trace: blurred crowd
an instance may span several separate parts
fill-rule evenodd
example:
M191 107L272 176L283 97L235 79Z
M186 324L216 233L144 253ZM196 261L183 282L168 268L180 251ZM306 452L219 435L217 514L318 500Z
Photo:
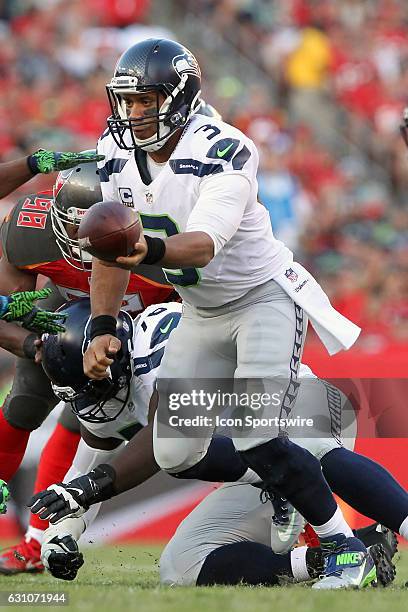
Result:
M147 26L150 0L19 0L0 0L0 82L2 95L0 101L0 148L2 159L9 159L44 142L57 148L73 146L77 148L92 146L106 125L106 117L109 111L104 86L111 76L112 68L121 52L136 41L160 33L160 29Z
M408 188L408 153L398 133L403 108L408 102L408 3L404 0L175 0L165 0L166 5L172 4L172 31L151 24L151 0L0 0L0 151L2 160L12 159L41 146L78 149L93 147L109 111L104 89L118 55L131 44L152 35L184 35L178 26L190 13L198 18L204 30L217 33L225 44L223 53L244 56L258 70L248 86L247 74L215 74L209 69L218 63L209 55L210 38L207 47L199 40L190 46L196 51L204 73L204 95L224 116L256 141L260 152L259 197L270 213L275 234L296 252L296 258L316 274L337 307L366 330L360 342L372 351L390 342L408 342L408 208L405 201Z
M399 134L402 112L408 101L408 3L404 0L256 0L185 0L184 7L196 14L227 41L231 53L241 53L263 72L264 77L247 87L245 76L236 78L233 84L220 74L209 89L209 95L228 121L234 123L254 139L260 152L259 196L270 212L275 234L295 250L296 258L315 273L338 309L364 328L359 344L374 352L390 342L408 343L408 152Z

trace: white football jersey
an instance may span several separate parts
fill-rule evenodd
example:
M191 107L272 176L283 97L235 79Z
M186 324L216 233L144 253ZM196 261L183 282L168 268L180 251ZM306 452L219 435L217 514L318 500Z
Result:
M267 209L257 201L257 184L258 154L254 143L236 128L219 120L195 114L188 123L179 142L168 161L151 183L145 169L147 165L143 152L125 151L117 146L107 129L98 142L98 153L105 155L105 159L98 164L102 191L104 200L117 200L139 211L145 235L165 237L186 231L188 219L197 202L203 181L210 181L221 174L242 175L250 182L250 195L238 230L216 255L208 265L201 269L165 270L168 281L175 285L182 298L195 306L216 307L240 298L251 289L282 273L293 259L291 251L274 238ZM142 161L137 165L136 156Z
M147 425L149 404L166 344L171 333L177 326L181 315L182 307L181 303L171 302L150 306L135 319L134 346L132 357L133 367L133 375L130 387L129 397L125 407L115 420L105 423L92 423L79 419L84 427L96 436L104 438L113 437L126 440L130 440L139 429ZM104 410L108 415L110 411L114 413L118 411L118 402L113 398L104 405ZM121 399L126 399L126 390L122 390L118 395Z

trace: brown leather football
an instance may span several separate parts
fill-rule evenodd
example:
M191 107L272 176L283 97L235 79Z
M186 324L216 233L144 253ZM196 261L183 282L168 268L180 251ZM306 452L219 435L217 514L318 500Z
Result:
M80 247L95 257L107 261L115 261L118 256L129 256L134 249L134 244L138 241L141 230L138 213L133 209L128 207L117 201L104 201L95 204L90 207L81 221L78 231L78 239Z

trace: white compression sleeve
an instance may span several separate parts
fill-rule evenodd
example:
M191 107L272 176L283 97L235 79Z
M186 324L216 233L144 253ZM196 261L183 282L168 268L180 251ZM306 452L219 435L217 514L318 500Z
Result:
M87 473L101 463L108 463L116 453L118 449L110 450L103 450L90 447L82 438L79 443L77 451L72 464L65 476L63 482L68 482L74 478ZM122 448L122 444L117 448Z
M214 243L214 256L230 240L237 230L240 224L249 198L251 186L247 178L243 175L225 174L219 174L203 181L200 188L200 195L188 219L186 228L186 232L201 231L207 233L212 239Z

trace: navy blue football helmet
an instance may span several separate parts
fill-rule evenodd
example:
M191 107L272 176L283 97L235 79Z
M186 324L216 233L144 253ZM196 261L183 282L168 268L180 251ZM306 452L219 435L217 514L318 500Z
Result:
M55 335L45 333L42 338L42 366L52 385L53 391L59 399L70 403L74 413L84 421L96 423L110 422L116 419L125 407L129 397L132 374L133 320L127 312L120 310L116 330L122 345L111 366L109 378L98 381L89 379L83 372L83 355L89 344L91 312L89 298L81 298L66 303L59 308L58 312L64 312L67 316L65 324L66 331Z
M107 121L110 132L120 149L132 150L138 148L151 152L160 149L175 131L184 126L192 115L200 109L201 75L200 68L193 54L185 47L177 42L165 39L156 39L152 38L140 42L127 49L118 60L110 83L106 86L112 114ZM141 94L147 92L156 92L156 112L145 116L140 119L129 119L125 102L123 98L127 94ZM156 133L146 139L138 139L132 128L149 126L156 125ZM160 103L159 94L163 94L164 100Z

